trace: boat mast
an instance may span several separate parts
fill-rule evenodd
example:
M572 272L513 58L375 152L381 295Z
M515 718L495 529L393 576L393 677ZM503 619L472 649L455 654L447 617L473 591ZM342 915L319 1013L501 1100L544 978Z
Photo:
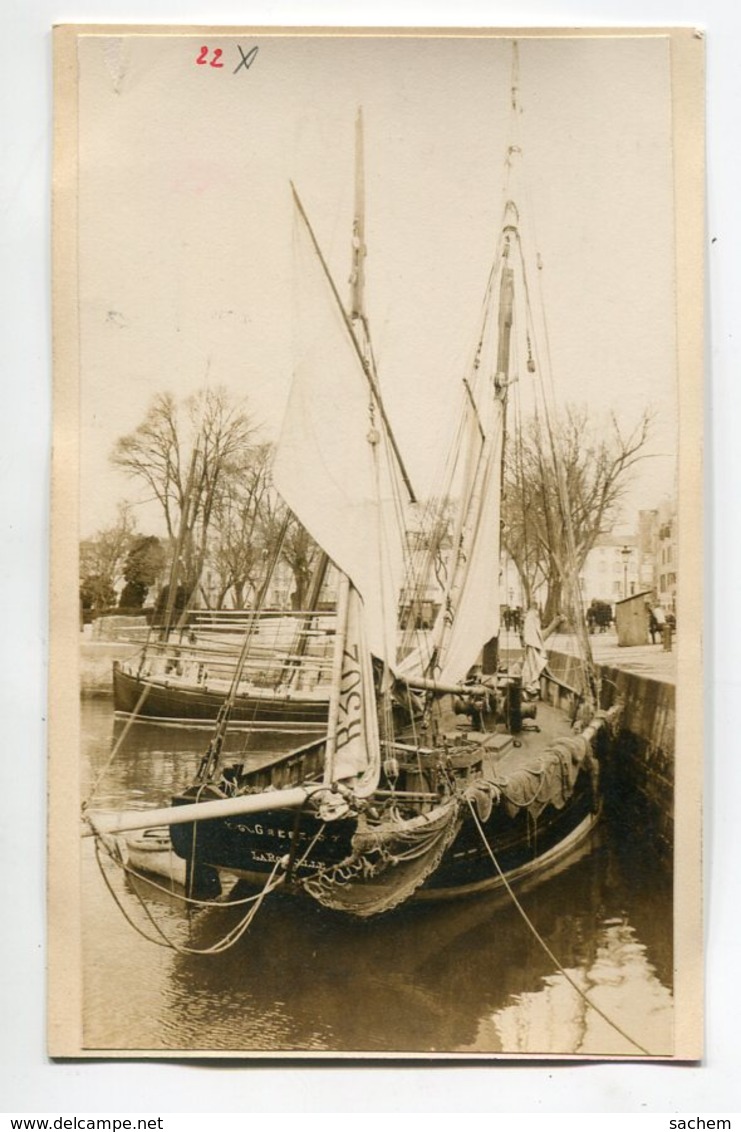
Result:
M365 276L364 269L364 262L367 251L365 241L364 149L362 108L358 108L355 127L355 198L352 239L352 263L350 281L351 286L350 303L350 318L353 324L360 323L363 329L364 346L368 347L370 343L364 305Z
M581 652L581 658L585 668L585 698L593 709L599 702L599 683L584 615L583 602L577 567L577 559L569 493L562 461L557 450L553 404L553 377L548 340L548 329L543 312L543 340L545 351L539 367L532 358L530 330L535 341L535 328L528 291L526 300L528 327L528 373L539 371L540 395L550 447L550 455L554 473L561 520L563 524L568 560L567 575L564 579L564 594ZM520 106L519 97L519 59L518 44L516 39L513 43L511 91L511 143L508 151L507 170L507 208L512 208L516 216L516 209L510 198L509 180L514 164L513 158L520 157L522 152L518 143ZM519 231L515 225L513 230L524 272L525 263ZM542 368L544 362L549 381L544 381ZM541 289L540 301L542 312L544 307Z
M366 253L365 238L364 175L364 157L362 108L358 108L355 131L355 202L351 240L352 258L350 285L349 317L354 328L360 326L359 341L363 351L366 366L371 364L370 336L364 309L364 261ZM314 614L318 608L320 593L326 579L329 563L328 555L322 550L315 570L308 602L308 610L295 651L300 658L306 650L308 639L308 631ZM290 669L292 665L285 665L284 674ZM338 618L340 604L338 597ZM339 622L336 631L340 632Z
M499 516L503 482L508 388L517 379L513 370L512 346L515 311L515 269L517 244L519 239L517 209L506 194L503 218L487 286L483 315L473 358L463 382L466 398L466 407L476 439L469 453L469 467L457 523L453 533L453 565L444 594L434 648L428 667L428 673L444 672L451 652L457 651L460 659L460 646L454 643L455 629L465 607L470 606L463 621L475 636L485 624L491 634L480 647L482 675L494 675L498 668L499 616L492 609L492 602L498 603L501 533ZM474 588L489 611L477 620L470 608ZM484 553L489 566L482 567ZM450 684L449 675L442 680Z
M367 361L354 329L352 321L344 307L309 220L295 187L291 181L291 187L295 204L309 235L311 242L351 340L370 388L374 403L379 412L400 473L412 503L417 501L411 482L405 467L381 397L373 367Z
M352 256L350 280L350 321L362 350L364 368L370 379L373 391L372 401L378 405L383 421L387 424L384 410L380 398L380 389L365 305L365 260L367 253L365 237L365 184L364 133L362 107L358 107L355 124L355 186L352 240ZM393 723L388 664L384 659L382 676L377 691L378 720L383 740L388 741L393 738ZM411 501L416 502L415 496L396 448L394 438L388 428L388 436ZM389 599L398 607L398 595L389 595Z

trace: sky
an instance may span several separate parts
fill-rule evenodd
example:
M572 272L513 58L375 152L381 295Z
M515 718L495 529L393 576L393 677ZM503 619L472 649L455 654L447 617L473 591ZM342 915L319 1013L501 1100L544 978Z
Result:
M81 534L86 537L114 521L118 499L138 500L142 492L109 463L114 441L138 425L153 395L166 389L184 398L206 384L223 385L246 402L266 438L276 440L292 374L293 255L290 181L295 183L341 294L347 291L354 184L355 111L362 105L365 127L366 305L387 408L416 488L423 496L444 450L458 386L471 350L501 217L503 158L512 136L510 97L513 49L509 38L222 36L205 43L191 36L90 36L80 46L78 201L81 413ZM665 37L529 38L519 42L520 112L516 127L525 172L518 203L543 299L556 399L585 404L602 428L610 411L628 429L648 406L656 413L648 459L628 495L628 510L654 506L673 489L677 443L670 84ZM159 519L153 507L137 508L140 530L155 530ZM251 66L237 66L255 45Z

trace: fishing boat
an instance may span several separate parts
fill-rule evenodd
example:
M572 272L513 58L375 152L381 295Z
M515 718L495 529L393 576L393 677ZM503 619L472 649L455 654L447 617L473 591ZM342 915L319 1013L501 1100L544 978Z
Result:
M167 828L150 828L128 836L123 841L124 860L128 871L132 873L143 873L149 876L158 876L184 889L186 881L186 867L184 862L175 856Z
M238 877L264 892L289 891L360 919L386 913L408 902L459 897L549 876L583 844L599 818L599 761L619 716L619 704L603 711L585 626L575 625L582 608L576 575L563 592L568 614L584 647L582 684L568 689L548 682L543 634L533 610L524 627L524 655L513 664L500 653L500 570L503 463L510 389L523 374L535 375L538 354L525 279L527 265L513 176L520 149L508 149L501 224L469 365L458 388L461 410L441 499L453 519L439 611L420 639L398 650L399 594L411 586L406 551L403 495L409 481L381 398L374 357L342 302L303 204L293 187L298 289L294 377L273 472L277 490L334 564L340 577L326 735L254 767L223 748L236 693L228 695L195 781L167 806L138 815L89 816L97 833L167 825L174 850L186 865L186 891L192 899L212 900L220 893L222 873ZM395 706L406 699L418 707L401 726ZM441 521L437 504L426 521L433 526ZM568 498L560 501L568 527Z
M249 636L250 646L241 664L241 673L231 714L232 725L252 730L309 733L325 732L329 699L329 678L334 628L334 613L311 610L288 615L249 611L228 619L223 633L201 630L198 625L168 634L161 640L151 641L134 657L113 663L114 710L120 716L175 725L213 727L233 681L245 636Z
M176 576L188 525L188 506L183 508L161 623L152 625L142 649L124 661L113 661L112 676L115 713L133 720L212 728L228 694L232 694L231 725L251 730L308 733L325 731L329 698L328 669L334 624L332 611L319 611L319 597L327 578L328 559L320 554L308 597L309 610L287 613L263 608L291 518L287 515L277 537L254 609L227 613L191 611ZM198 458L197 447L192 456L188 485L192 481Z

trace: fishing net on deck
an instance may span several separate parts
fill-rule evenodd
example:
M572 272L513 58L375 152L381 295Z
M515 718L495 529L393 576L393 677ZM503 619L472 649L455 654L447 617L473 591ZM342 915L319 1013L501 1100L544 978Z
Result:
M548 805L561 810L573 794L578 776L582 770L590 775L594 797L597 797L599 766L588 737L582 735L564 738L557 741L529 765L520 766L508 776L496 781L507 812L513 817L520 809L526 809L533 819L537 819Z
M353 838L351 855L339 863L304 881L305 891L324 906L362 917L374 916L392 909L409 898L437 868L459 832L463 818L462 799L455 797L427 814L405 820L393 817L377 824L361 818Z

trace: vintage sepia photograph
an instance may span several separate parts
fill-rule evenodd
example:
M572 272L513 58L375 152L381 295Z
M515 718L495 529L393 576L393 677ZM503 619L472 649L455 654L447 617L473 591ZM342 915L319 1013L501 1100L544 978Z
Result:
M702 1052L702 959L700 930L702 278L693 257L702 227L702 41L689 30L573 32L112 28L56 28L54 519L50 730L49 1043L53 1056L696 1059Z

